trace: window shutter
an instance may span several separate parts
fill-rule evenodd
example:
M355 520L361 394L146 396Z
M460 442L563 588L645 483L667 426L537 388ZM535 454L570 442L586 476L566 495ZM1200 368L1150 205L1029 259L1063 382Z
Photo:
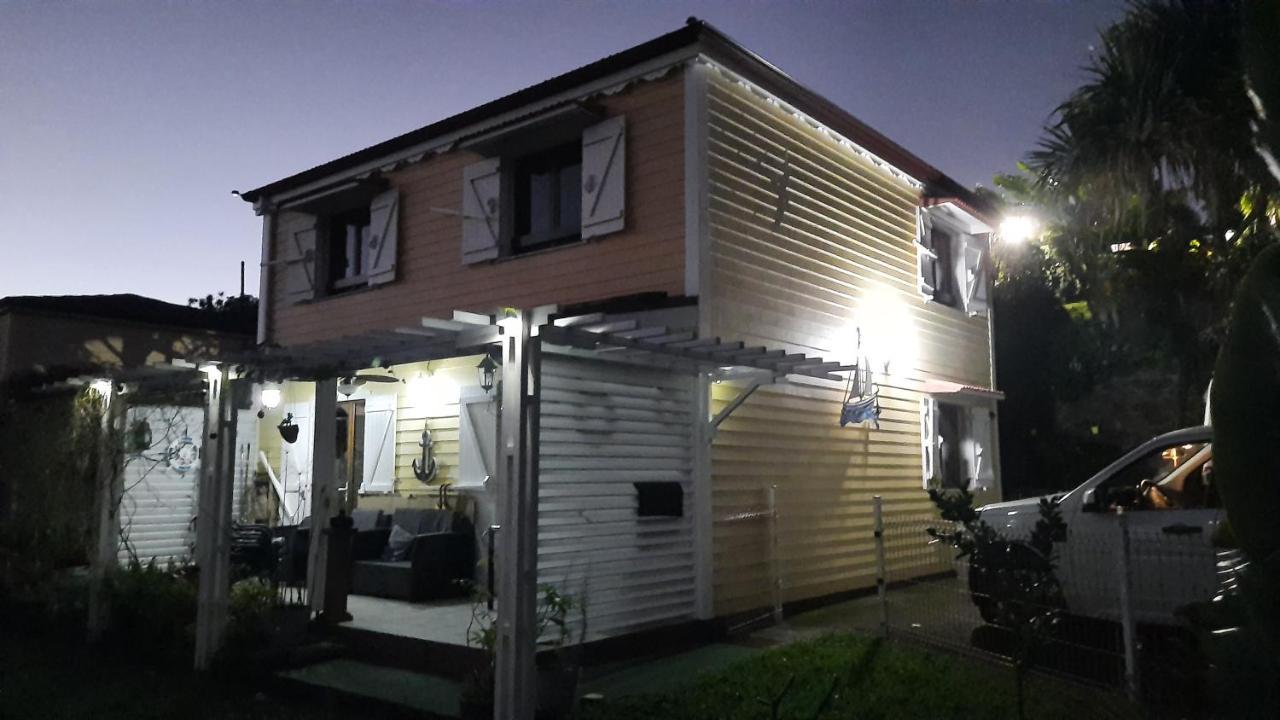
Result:
M495 259L499 253L501 208L502 204L502 184L500 158L489 158L467 166L463 171L463 200L462 204L463 220L462 257L464 265Z
M582 137L581 237L585 239L604 235L622 230L624 226L626 171L625 116L616 116L584 130Z
M965 296L965 311L971 315L978 315L987 313L989 303L989 287L990 281L988 270L990 264L989 251L989 234L966 235L963 257L964 267L963 273Z
M287 259L284 264L285 268L284 285L288 302L293 303L313 299L316 295L316 271L317 217L307 216L307 226L293 231L287 242Z
M497 440L497 411L493 396L476 387L467 387L461 392L459 402L459 464L456 484L460 486L481 486L495 471Z
M932 245L932 224L926 209L920 206L917 210L917 225L915 242L917 251L917 271L918 289L921 295L928 301L932 301L937 288L937 257Z
M987 407L974 407L969 409L969 429L965 455L969 465L969 491L989 491L994 485L994 464L992 454L994 450L991 409Z
M940 460L939 456L937 402L932 397L923 397L920 401L921 452L923 488L928 489L934 486L934 480Z
M361 493L389 493L394 491L396 457L395 452L395 426L396 394L370 395L365 399L363 448L364 452L363 473L360 489Z
M391 189L376 196L370 205L370 231L367 268L370 285L384 284L395 279L398 241L399 190Z

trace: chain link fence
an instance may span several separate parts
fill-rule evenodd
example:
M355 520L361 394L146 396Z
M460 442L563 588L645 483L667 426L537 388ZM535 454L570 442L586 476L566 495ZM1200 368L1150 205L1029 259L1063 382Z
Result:
M884 634L914 640L949 651L1009 664L1020 658L1036 673L1051 675L1102 690L1125 694L1161 716L1194 717L1204 713L1206 669L1185 614L1190 604L1211 601L1220 588L1232 583L1232 570L1241 560L1235 552L1216 550L1202 528L1162 522L1158 512L1102 513L1083 519L1053 544L1053 577L1060 589L1051 605L1031 606L1025 596L1011 597L984 562L959 557L955 547L937 537L961 528L936 516L901 517L882 512L878 497L875 506L880 625ZM1032 631L1029 624L1009 623L1008 603L1024 603L1021 615L1054 619ZM1033 552L1028 545L1012 540L1010 554Z

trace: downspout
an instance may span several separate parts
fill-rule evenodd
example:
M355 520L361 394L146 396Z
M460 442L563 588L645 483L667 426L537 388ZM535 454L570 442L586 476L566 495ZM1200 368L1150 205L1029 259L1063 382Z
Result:
M259 299L257 326L257 345L263 345L269 340L269 311L271 284L272 258L272 243L274 236L276 213L274 209L264 203L255 203L255 207L263 217L262 230Z

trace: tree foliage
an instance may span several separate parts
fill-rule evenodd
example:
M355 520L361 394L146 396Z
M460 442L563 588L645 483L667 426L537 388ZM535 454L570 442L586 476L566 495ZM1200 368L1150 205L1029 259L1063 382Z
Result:
M1083 84L1056 109L1039 146L1016 172L995 178L1004 202L1035 207L1044 221L1044 233L1032 247L1004 250L995 297L1002 383L1018 383L1011 370L1039 362L1038 392L1050 395L1024 411L1039 417L1020 426L1058 435L1068 449L1104 437L1126 446L1156 433L1200 421L1202 396L1225 333L1225 321L1234 291L1253 258L1276 241L1280 214L1280 183L1256 151L1253 129L1260 124L1259 106L1249 101L1242 58L1244 3L1240 0L1138 0L1118 23L1103 31ZM1024 435L1004 441L1014 454L1037 441ZM1044 327L1055 327L1061 341L1044 346ZM1038 311L1018 311L1030 300ZM1083 478L1062 478L1068 486ZM1007 410L1024 401L1012 398Z

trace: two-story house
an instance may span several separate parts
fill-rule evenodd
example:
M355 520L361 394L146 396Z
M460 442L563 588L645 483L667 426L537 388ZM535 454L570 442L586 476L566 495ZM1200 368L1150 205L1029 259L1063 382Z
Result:
M345 509L394 511L444 502L470 513L481 558L483 529L492 524L501 395L484 374L506 359L481 334L505 306L540 313L541 363L535 367L538 577L589 596L590 637L601 638L689 622L734 618L874 587L873 496L881 496L887 517L930 514L925 486L969 487L985 500L999 497L989 255L993 221L975 197L941 172L703 22L692 21L678 30L481 106L242 194L263 220L259 380L261 462L282 489L285 522ZM332 428L339 413L332 496L321 503L311 481L330 450L313 454L314 422ZM281 423L299 438L282 442Z

